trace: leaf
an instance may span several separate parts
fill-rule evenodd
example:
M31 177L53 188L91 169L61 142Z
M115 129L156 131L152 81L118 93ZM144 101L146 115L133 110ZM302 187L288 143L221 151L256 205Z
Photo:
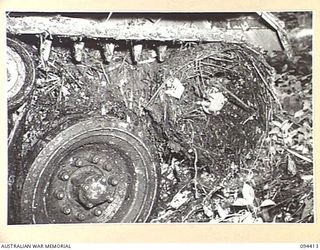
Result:
M293 123L288 120L286 120L281 124L281 128L283 132L287 132L293 124Z
M303 116L305 113L303 109L300 110L296 112L295 111L294 118L297 118Z
M254 176L253 172L251 169L246 176L247 183L248 182L254 182L253 178Z
M281 123L278 121L272 121L272 124L280 128L281 128Z
M243 185L242 192L243 198L246 199L249 205L253 205L254 197L255 199L255 194L254 190L249 184L245 183Z
M217 210L218 213L221 219L227 218L225 217L228 215L228 211L222 208L220 204L216 204Z
M175 195L172 200L169 204L169 206L171 206L173 208L177 209L181 206L188 201L189 201L190 197L189 197L191 193L191 191L186 191L188 190L181 192L180 192Z
M254 222L255 223L259 223L257 224L263 223L263 219L259 217L255 219Z
M304 100L303 103L303 109L306 110L311 110L312 109L312 105L311 101L307 100Z
M157 217L157 218L151 220L151 223L161 222L164 221L162 220L167 221L170 216L175 212L171 210L166 210L168 211L163 211L159 212L158 216Z
M301 175L301 179L306 182L312 182L314 177L312 176L314 175Z
M294 161L290 156L289 154L288 157L288 170L292 175L296 175L297 172L296 165Z
M210 218L212 218L212 217L214 214L214 212L213 212L211 204L205 204L204 206L203 204L203 209L205 214Z
M276 127L272 128L273 129L269 132L270 136L272 134L279 134L280 132L280 128L279 127Z
M164 92L168 95L173 97L177 99L180 99L183 93L185 88L182 83L181 83L179 79L175 78L168 78L166 82L167 90Z
M314 203L312 197L311 199L307 199L305 202L305 206L302 213L301 218L302 220L309 216L314 214Z
M242 223L249 224L254 223L255 220L252 215L251 212L248 211L247 210L241 218Z
M273 200L269 199L267 199L263 201L260 206L261 208L264 207L268 207L276 205Z
M70 94L69 90L64 86L61 86L61 92L62 92L64 96L69 96Z

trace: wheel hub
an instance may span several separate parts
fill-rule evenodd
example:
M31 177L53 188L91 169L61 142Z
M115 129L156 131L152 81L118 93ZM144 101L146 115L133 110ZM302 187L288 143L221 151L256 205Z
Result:
M86 222L90 223L103 222L128 222L145 221L151 211L157 191L157 180L155 164L151 160L150 151L141 140L126 129L119 127L117 122L110 123L104 119L99 121L88 121L77 124L62 132L47 145L40 153L31 167L25 182L22 195L22 207L25 214L24 223L69 223Z
M23 44L19 42L12 39L7 39L7 48L6 52L7 58L7 62L6 66L7 70L7 84L6 82L7 90L8 106L9 110L21 105L31 91L35 78L35 69L34 64L32 58L28 52Z

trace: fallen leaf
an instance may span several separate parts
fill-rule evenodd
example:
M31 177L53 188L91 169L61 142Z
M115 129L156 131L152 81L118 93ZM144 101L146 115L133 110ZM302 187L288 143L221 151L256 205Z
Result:
M61 91L65 97L70 95L70 93L68 89L64 86L61 86Z
M296 113L295 111L294 118L297 118L303 116L305 113L303 109L300 110L299 109Z
M241 222L247 224L249 224L254 223L255 219L253 217L251 212L247 211L242 215L241 220Z
M190 197L191 191L189 191L185 190L185 191L177 193L173 198L171 202L169 204L170 207L177 209L181 206L188 201L189 201Z
M289 154L288 157L288 167L287 165L288 170L292 175L296 175L297 171L295 162L294 161L290 156Z
M253 223L257 223L258 224L263 223L263 219L259 217L255 219Z
M228 211L224 209L219 205L221 204L216 204L217 210L218 213L221 219L223 219L228 215Z
M301 179L306 182L312 182L313 180L313 175L301 175Z
M166 94L173 97L177 99L180 99L183 93L185 88L182 84L179 79L175 78L168 78L166 82L166 86L167 88L165 92Z
M305 206L302 213L301 218L302 220L309 216L314 214L314 203L312 197L311 199L307 199L305 202Z
M276 205L275 202L270 199L268 199L264 200L261 204L260 207L267 207Z
M205 214L210 218L214 215L214 212L213 212L211 204L205 204L204 206L203 204L203 209Z
M248 205L253 205L254 197L255 199L255 194L254 190L249 184L245 183L243 185L242 192L243 198L247 200Z

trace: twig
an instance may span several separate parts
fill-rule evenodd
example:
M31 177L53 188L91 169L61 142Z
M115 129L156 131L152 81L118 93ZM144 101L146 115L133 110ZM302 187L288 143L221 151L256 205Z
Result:
M238 97L234 94L221 84L218 82L213 83L217 85L221 88L226 92L227 92L227 94L231 96L244 107L248 110L252 110L253 109L246 104Z
M145 108L146 108L151 105L151 104L157 96L162 88L165 86L165 81L163 81L156 91L145 106Z
M14 126L11 131L8 138L8 149L11 146L14 136L19 126L22 119L26 113L27 109L28 108L25 108L27 103L25 103L18 109L19 113L17 117L14 122Z
M82 88L81 87L78 83L81 83L81 85L85 85L81 80L77 79L75 79L75 77L66 70L63 65L59 65L59 68L52 63L50 65L54 68L60 72L61 72L61 69L71 78L78 87L78 88Z
M296 156L301 159L306 161L310 163L313 163L313 161L307 157L306 157L302 155L297 152L294 151L290 149L286 149L288 152Z
M253 164L252 165L254 168L256 165L259 158L260 160L260 155L261 151L266 139L266 133L265 133L260 137L263 137L261 141L261 144L260 144L256 159L255 160Z
M59 109L58 108L59 102L61 102L62 90L64 83L64 78L63 75L60 81L60 85L59 94L57 98L56 99L55 110Z
M197 165L198 157L197 152L195 148L193 148L194 154L195 154L194 163L195 174L194 179L195 195L196 200L198 197L199 199L199 196L197 188L198 180L197 182L198 176L198 170Z
M182 220L182 222L185 222L188 218L189 220L189 218L193 213L198 212L204 209L203 208L199 203L197 206L196 206L188 212L188 213Z
M196 64L200 74L200 80L203 86L204 88L205 86L205 84L203 80L203 76L202 69L200 63L199 59L198 61L197 59ZM200 94L203 96L203 93Z
M237 73L238 73L237 71L223 66L214 64L212 63L205 62L201 62L202 65L208 66L222 68L220 69L231 71Z
M109 85L111 84L109 79L108 75L107 75L102 63L101 61L100 64L100 65L102 69L103 73L104 76Z
M185 67L195 62L195 60L191 61L189 61L189 62L181 66L177 69L175 70L173 74L175 74L181 70Z
M283 204L294 199L299 196L305 193L305 191L302 191L298 193L284 200L283 200L275 205L269 208L270 207L266 208L267 211L275 208L278 207ZM272 200L274 200L275 196L273 196Z
M120 73L120 71L126 61L126 59L127 59L129 54L127 53L124 58L121 64L120 65L117 70L117 73Z
M262 80L265 85L265 86L268 90L272 96L279 106L282 111L282 106L279 100L272 89L263 76L253 61L252 60L252 64L254 67L259 76Z
M234 61L233 60L229 60L224 58L219 58L212 56L208 56L207 58L218 61L222 61L229 62L233 63Z

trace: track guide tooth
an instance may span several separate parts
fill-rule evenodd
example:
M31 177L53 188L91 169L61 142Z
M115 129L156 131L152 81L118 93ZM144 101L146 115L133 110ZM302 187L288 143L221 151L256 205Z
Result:
M81 63L82 59L82 55L85 44L83 41L78 41L74 43L74 58L75 62L80 63Z
M110 63L112 59L114 53L115 45L114 43L106 43L104 44L103 45L103 49L104 57L106 61L106 62Z
M49 60L50 55L52 46L52 40L50 39L43 39L45 40L41 40L40 47L40 55L43 61L45 61L45 62Z
M131 47L132 59L133 63L137 63L140 59L142 53L143 45L141 44L136 44Z
M157 46L156 50L157 54L157 58L159 62L164 62L167 56L166 52L167 50L167 45L160 45L158 46Z

